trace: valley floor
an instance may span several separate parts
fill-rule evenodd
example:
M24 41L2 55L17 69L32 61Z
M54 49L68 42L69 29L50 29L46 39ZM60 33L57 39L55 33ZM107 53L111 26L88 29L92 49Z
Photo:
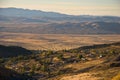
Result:
M109 35L111 34L107 35L87 35L71 34L39 34L23 33L12 33L4 32L0 32L0 44L5 45L12 45L21 46L28 49L33 50L58 50L69 49L76 48L82 46L86 46L96 44L100 44L116 42L120 41L120 35Z

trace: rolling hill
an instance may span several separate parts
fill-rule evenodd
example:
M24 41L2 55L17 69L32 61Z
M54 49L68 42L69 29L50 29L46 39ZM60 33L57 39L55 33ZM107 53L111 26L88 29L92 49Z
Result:
M13 46L6 46L0 45L0 58L3 57L12 57L16 56L21 55L31 54L32 52L28 50L21 47Z
M21 76L17 74L17 73L25 75L32 75L30 76L38 80L86 80L84 79L93 80L113 80L111 79L118 75L119 77L120 67L120 42L115 42L117 43L106 44L94 45L81 47L73 49L68 50L52 51L41 51L41 53L37 52L39 53L23 56L21 56L21 59L19 56L8 58L1 58L5 61L0 62L3 65L8 68L6 71L6 69L1 67L0 68L0 79L1 77L1 76L5 78L5 77L10 79L9 77L13 76L18 78L17 80L26 80L25 78L21 79L19 78L23 78L18 76ZM1 72L7 72L6 76L5 73L1 74ZM9 70L8 69L10 69L12 70ZM117 79L112 79L115 80ZM11 76L10 74L11 72ZM13 78L12 80L14 80ZM33 78L32 80L34 80Z
M27 79L32 80L33 80L31 77L22 75L14 71L0 66L0 80L29 80ZM35 80L35 79L34 78L34 80Z
M7 32L22 33L31 33L46 34L120 34L120 23L114 22L87 22L75 23L68 22L64 23L57 23L41 24L31 24L33 23L25 24L13 24L11 23L7 24L3 24L3 26L0 27L0 32ZM0 24L2 25L2 23Z

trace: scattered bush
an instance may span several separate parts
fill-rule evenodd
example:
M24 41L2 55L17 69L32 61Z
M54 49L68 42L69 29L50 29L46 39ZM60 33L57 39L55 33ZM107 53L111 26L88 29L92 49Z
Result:
M61 60L63 59L63 54L60 54L56 57Z
M83 57L83 55L78 54L77 57L78 59L82 59Z

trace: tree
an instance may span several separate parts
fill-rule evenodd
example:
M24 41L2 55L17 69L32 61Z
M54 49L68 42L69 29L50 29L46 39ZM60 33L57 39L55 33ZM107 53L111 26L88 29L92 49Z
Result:
M77 57L78 59L82 59L83 57L83 55L78 54Z
M58 57L58 59L62 60L63 58L63 54L60 54L56 57Z
M29 76L30 75L31 76L35 74L36 66L34 64L31 68Z
M0 58L0 63L4 63L5 61L5 59L4 58Z

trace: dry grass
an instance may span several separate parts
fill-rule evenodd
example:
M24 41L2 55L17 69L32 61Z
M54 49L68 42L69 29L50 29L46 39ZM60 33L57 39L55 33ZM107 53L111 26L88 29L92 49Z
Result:
M81 74L69 76L66 76L60 79L61 80L98 80L100 79L94 76L93 77L93 73L83 73Z
M120 74L116 75L115 78L114 76L112 80L120 80Z
M46 50L47 49L52 50L56 50L69 49L78 47L83 46L97 44L109 43L114 42L120 41L120 35L83 35L67 34L69 35L61 34L37 34L21 33L14 33L0 32L0 44L9 45L15 45L24 47L30 49L39 50L37 49L42 49Z
M88 61L84 63L78 63L66 65L65 68L73 68L77 70L83 69L93 66L95 66L103 62L103 60L94 60L92 61Z

